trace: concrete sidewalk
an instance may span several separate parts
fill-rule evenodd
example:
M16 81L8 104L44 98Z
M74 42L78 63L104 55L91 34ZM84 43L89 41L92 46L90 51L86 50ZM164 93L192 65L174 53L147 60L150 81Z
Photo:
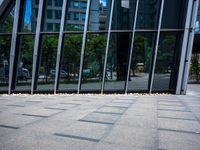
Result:
M200 150L200 85L190 85L187 96L167 95L154 95L150 96L146 95L85 95L62 95L58 96L40 95L17 95L8 96L4 95L0 96L0 150L87 150L142 150L151 149L191 150Z

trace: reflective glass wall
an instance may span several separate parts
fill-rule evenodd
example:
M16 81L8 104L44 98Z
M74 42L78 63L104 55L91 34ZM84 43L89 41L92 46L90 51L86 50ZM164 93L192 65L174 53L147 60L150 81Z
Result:
M15 0L9 3L9 7L1 14L0 27L0 91L11 92L28 92L34 93L41 92L92 93L103 93L118 92L122 93L139 92L175 92L176 88L184 37L186 18L188 8L189 0L181 1L183 0L22 0ZM15 20L16 24L12 24Z

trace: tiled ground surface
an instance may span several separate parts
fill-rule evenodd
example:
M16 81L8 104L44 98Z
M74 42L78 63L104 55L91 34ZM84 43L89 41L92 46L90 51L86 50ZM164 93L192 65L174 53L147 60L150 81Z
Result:
M46 96L39 95L29 96L19 95L5 96L0 96L0 150L135 150L141 150L154 149L164 150L168 149L175 150L200 150L200 85L190 85L187 96L165 95L151 96L145 95L141 96L127 95L76 95Z

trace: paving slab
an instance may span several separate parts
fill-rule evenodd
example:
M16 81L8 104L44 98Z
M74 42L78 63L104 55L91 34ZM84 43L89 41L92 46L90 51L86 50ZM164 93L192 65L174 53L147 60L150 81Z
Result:
M65 110L75 107L79 106L75 104L64 103L60 103L62 104L58 104L50 106L45 107L45 109L50 109L61 110Z
M21 115L9 114L5 114L1 113L0 126L0 128L4 128L17 129L24 126L28 125L39 120L39 118L28 116Z
M171 118L184 119L188 120L186 119L191 120L196 120L196 117L190 112L183 112L177 111L175 112L174 110L173 114L171 111L163 111L159 110L158 113L158 117L169 118L170 119Z
M64 137L69 138L83 140L97 142L101 140L110 129L111 127L111 125L105 124L94 123L84 122L78 122L66 128L55 133L55 135Z
M149 149L156 149L157 147L157 131L154 129L148 129L131 127L115 125L111 131L110 132L108 136L103 139L103 141L115 144L125 145L133 147L145 147Z
M122 114L128 109L126 108L120 107L122 108L118 107L106 106L104 106L102 107L95 111L95 112L104 113L109 113L118 114Z
M23 113L23 115L30 116L39 117L43 117L41 118L45 117L43 118L49 117L53 115L57 114L63 111L63 110L48 109L42 108L38 108L40 109L36 109L32 111L25 113Z
M200 135L196 134L182 133L178 132L166 131L159 131L159 149L163 149L163 150L167 149L168 150L199 150L200 142Z
M91 113L79 120L79 121L90 122L104 124L113 124L122 116L118 114L111 114L99 113L93 112Z
M158 118L158 129L167 130L171 130L179 132L184 132L188 133L186 132L196 133L200 133L200 123L198 121L188 120L172 119L162 118Z

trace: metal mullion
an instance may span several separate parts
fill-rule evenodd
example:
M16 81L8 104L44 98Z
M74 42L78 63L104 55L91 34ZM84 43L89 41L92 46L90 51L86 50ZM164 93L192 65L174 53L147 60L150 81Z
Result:
M162 20L164 5L164 0L162 0L161 4L160 15L159 19L158 28L156 40L154 54L152 68L151 76L150 81L149 93L151 94L152 90L153 83L155 70L156 64L157 55L159 43L160 36L160 32L161 28Z
M79 95L81 86L82 74L83 65L84 57L86 43L87 33L89 19L89 15L91 0L88 0L87 2L86 17L84 27L84 31L82 41L82 45L80 59L80 63L79 74L78 87L77 92Z
M36 57L38 57L38 51L40 43L41 38L40 34L41 30L42 18L43 14L43 10L44 0L40 0L39 2L39 6L37 19L37 23L35 37L34 47L33 60L32 75L32 81L31 90L31 94L33 94L36 87L36 79L37 81L36 73L37 69L38 65L37 67L37 61L40 60Z
M55 83L54 88L54 93L55 95L58 88L59 74L61 59L62 56L61 56L63 41L64 33L63 35L64 27L65 23L66 13L68 2L68 0L64 0L63 3L62 10L62 14L60 27L59 38L58 45L57 54L56 69Z
M183 42L181 50L180 60L179 64L180 64L179 66L179 70L177 80L178 78L176 88L176 94L180 94L181 92L182 81L183 77L184 67L185 56L186 58L187 44L189 43L187 43L189 35L190 20L189 22L190 19L191 21L191 16L193 4L193 1L189 1L188 3L190 4L188 4L187 13L185 27L183 37Z
M14 62L16 49L17 35L19 22L20 8L21 0L16 0L15 8L14 17L13 27L12 36L11 44L10 55L9 71L9 81L8 94L11 94L12 88L15 83L13 83L13 78L14 66Z
M130 75L130 70L132 58L134 44L135 34L136 24L137 20L137 16L139 4L139 0L137 0L136 3L135 15L133 27L132 36L131 46L130 50L129 59L128 65L127 78L125 85L125 94L127 94L128 84L129 79Z
M191 59L193 45L195 30L195 26L197 15L199 3L199 0L195 0L197 1L193 1L193 7L191 16L190 25L190 32L188 38L188 43L187 47L186 54L184 62L184 67L183 76L180 94L186 94L187 84L189 73L189 71Z
M111 32L112 20L113 16L114 4L115 0L112 0L111 9L109 21L109 25L107 39L106 49L105 53L104 62L104 67L102 81L101 89L101 93L102 95L104 91L105 79L106 72L107 60L109 47L110 37Z

